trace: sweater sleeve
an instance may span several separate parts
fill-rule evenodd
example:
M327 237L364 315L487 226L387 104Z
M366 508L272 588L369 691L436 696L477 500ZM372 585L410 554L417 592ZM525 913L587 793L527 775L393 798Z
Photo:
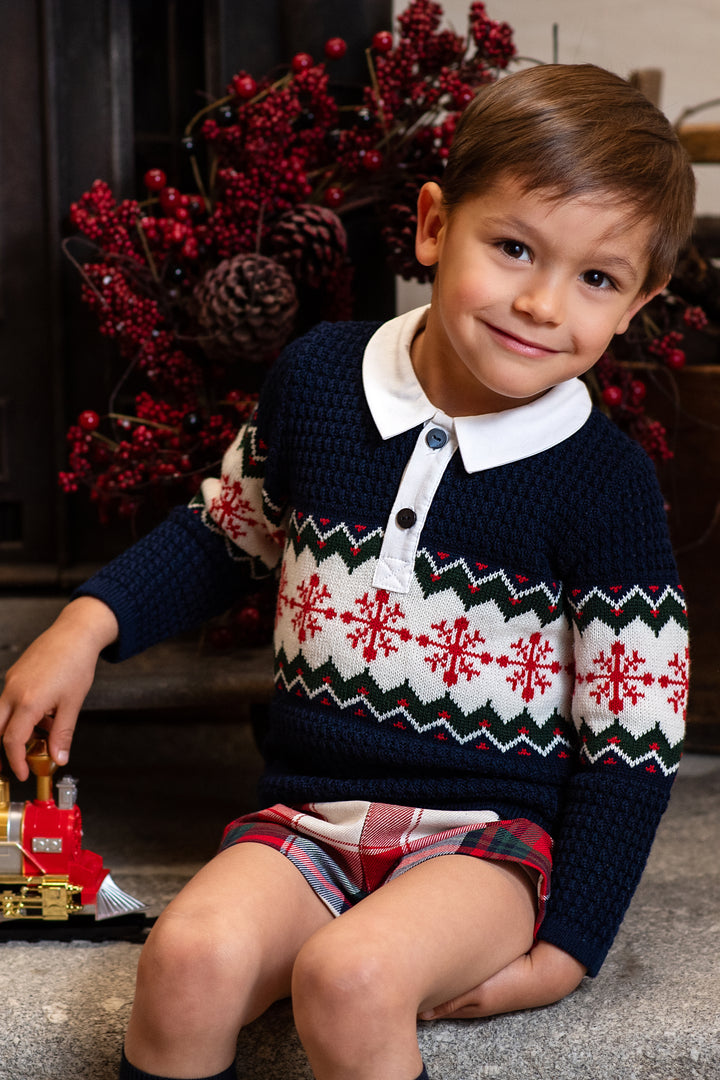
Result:
M572 707L579 765L569 781L559 826L554 837L554 864L551 897L539 936L572 954L595 976L609 951L641 876L679 764L684 730L688 686L689 660L686 604L676 575L662 502L650 461L634 461L633 480L612 517L609 511L593 542L608 551L607 560L618 567L618 577L609 577L606 567L601 580L589 585L586 567L568 591L568 608L574 635L575 684ZM622 552L637 551L631 559Z
M256 412L242 428L223 458L220 478L207 478L190 506L177 507L162 524L93 576L72 595L91 595L107 603L118 619L120 636L102 655L110 661L120 661L225 611L244 593L257 588L259 581L272 575L281 557L284 540L282 522L285 511L286 489L278 390L283 381L274 372Z

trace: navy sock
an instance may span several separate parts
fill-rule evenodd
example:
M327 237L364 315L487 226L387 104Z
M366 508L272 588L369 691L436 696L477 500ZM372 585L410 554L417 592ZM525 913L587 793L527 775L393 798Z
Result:
M421 1073L417 1078L417 1080L429 1080L429 1077L427 1071L425 1067L423 1067L423 1069Z
M165 1078L157 1076L154 1074L148 1074L132 1065L127 1059L123 1050L121 1061L118 1080L171 1080L171 1078ZM222 1072L206 1078L197 1078L197 1080L236 1080L236 1072L234 1063Z

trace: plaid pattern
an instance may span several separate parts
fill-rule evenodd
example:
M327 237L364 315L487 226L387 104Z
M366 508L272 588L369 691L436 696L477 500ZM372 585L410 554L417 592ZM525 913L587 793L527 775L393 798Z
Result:
M291 860L332 913L338 916L385 883L427 860L441 855L458 854L519 863L537 880L538 906L535 933L541 924L549 894L552 842L549 834L527 819L501 821L493 811L446 811L355 801L307 804L295 809L281 804L239 818L226 827L221 844L221 850L240 842L255 842L274 847Z

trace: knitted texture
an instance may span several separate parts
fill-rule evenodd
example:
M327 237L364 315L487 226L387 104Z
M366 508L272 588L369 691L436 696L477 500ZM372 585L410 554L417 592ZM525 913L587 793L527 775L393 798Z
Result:
M225 456L221 477L203 484L203 507L184 510L109 574L128 596L121 621L124 651L150 640L160 611L163 634L174 618L178 629L206 615L225 591L226 603L251 575L280 569L275 645L277 689L262 749L268 765L260 788L263 804L359 799L428 807L495 810L502 819L526 817L554 835L556 863L542 936L572 953L594 974L608 951L640 876L679 761L687 686L686 616L653 467L646 455L597 412L565 442L518 462L468 475L458 453L450 459L426 517L407 593L372 586L387 519L419 429L382 441L369 412L362 388L362 355L373 326L352 323L323 326L289 348L272 369L258 410ZM184 594L186 544L199 586ZM153 596L147 596L134 566L140 559ZM97 581L88 588L105 600L105 585Z

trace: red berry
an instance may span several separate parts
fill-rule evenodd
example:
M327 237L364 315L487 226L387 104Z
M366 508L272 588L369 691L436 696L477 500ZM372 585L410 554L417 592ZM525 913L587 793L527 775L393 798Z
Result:
M118 514L123 517L132 518L137 512L140 505L137 500L127 499L123 499L118 506Z
M307 53L298 53L292 58L291 65L293 72L298 73L305 70L313 65L313 58Z
M257 90L257 84L254 78L250 75L246 73L239 73L233 77L231 84L233 92L242 99L247 100L253 97Z
M387 53L393 48L393 34L389 31L378 31L373 37L372 42L372 46L374 50L380 53Z
M453 95L453 105L458 110L462 110L468 106L475 96L472 87L466 85L459 88Z
M250 637L257 634L260 628L261 620L261 615L259 609L255 606L248 604L235 611L233 615L233 623L245 636Z
M336 208L341 205L345 198L345 192L340 186L331 186L327 188L324 197L325 205L331 208Z
M78 417L78 425L85 431L92 431L98 428L100 422L100 418L97 412L90 410L83 410Z
M158 191L166 186L167 182L167 178L165 172L160 169L149 169L144 175L144 182L149 191Z
M362 164L365 170L369 172L374 172L381 168L383 162L383 158L381 154L378 150L371 149L371 150L366 151L362 158Z
M647 386L642 380L632 380L630 387L632 400L634 404L640 404L645 399L647 392Z
M697 330L702 330L707 326L708 322L707 316L702 308L697 306L692 307L688 306L683 313L683 321L689 326Z
M181 205L181 193L177 188L171 187L164 187L161 191L159 197L160 204L164 212L169 215L174 213L175 209Z
M686 355L684 351L678 348L669 350L665 357L665 361L668 367L675 370L678 370L684 367L686 363Z
M616 407L621 404L623 396L622 389L616 385L608 385L602 392L602 398L605 404L611 407Z
M333 60L341 59L347 53L347 43L342 37L334 37L325 42L324 51L327 58Z
M214 649L221 650L230 648L233 644L233 634L229 627L221 625L210 628L207 634L207 638L210 644Z

